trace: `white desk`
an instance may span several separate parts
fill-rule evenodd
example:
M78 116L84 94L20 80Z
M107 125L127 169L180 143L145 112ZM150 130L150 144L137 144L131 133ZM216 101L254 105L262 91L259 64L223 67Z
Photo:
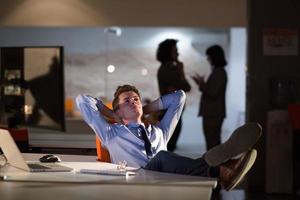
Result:
M79 168L112 167L117 166L109 163L95 162L96 157L92 156L59 155L63 161L61 164L76 168L73 172L28 173L8 166L0 171L1 176L5 175L9 177L9 181L0 181L0 200L11 200L20 199L25 200L40 199L44 200L63 199L81 200L100 199L123 199L138 200L162 199L166 200L170 199L174 200L179 199L198 199L210 199L212 189L216 186L216 179L180 175L141 170L137 171L137 175L128 177L122 176L96 175L75 173ZM24 154L25 160L37 160L42 154Z

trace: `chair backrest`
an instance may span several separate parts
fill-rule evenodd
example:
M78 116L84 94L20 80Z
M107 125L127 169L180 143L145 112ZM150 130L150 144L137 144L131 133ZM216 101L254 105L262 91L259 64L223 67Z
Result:
M111 162L109 153L107 149L102 146L100 139L96 136L96 145L97 155L98 161L107 162L111 163L109 162Z

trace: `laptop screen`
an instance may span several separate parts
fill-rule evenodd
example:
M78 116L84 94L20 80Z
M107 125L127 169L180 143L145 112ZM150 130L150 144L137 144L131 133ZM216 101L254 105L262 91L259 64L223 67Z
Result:
M12 137L8 131L3 129L0 129L0 146L6 158L8 163L13 166L17 168L24 169L22 170L30 171L28 166L25 161L22 155Z

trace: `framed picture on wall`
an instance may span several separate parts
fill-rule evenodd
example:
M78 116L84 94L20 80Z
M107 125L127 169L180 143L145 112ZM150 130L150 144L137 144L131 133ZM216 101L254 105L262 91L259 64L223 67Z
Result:
M263 55L268 56L297 56L298 54L298 31L297 29L277 28L265 28L263 31Z

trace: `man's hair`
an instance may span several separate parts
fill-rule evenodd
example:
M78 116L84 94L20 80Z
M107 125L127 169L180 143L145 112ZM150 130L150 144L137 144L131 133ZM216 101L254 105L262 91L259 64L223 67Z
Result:
M138 90L135 86L129 85L121 85L123 86L118 86L118 88L116 90L114 94L114 98L112 103L113 109L115 112L119 107L119 98L120 94L124 93L125 92L131 91L134 92L140 97L139 91Z
M210 46L206 51L206 56L207 54L210 58L213 66L216 67L225 67L227 64L227 62L225 58L225 54L223 48L221 46L217 45L212 45L214 46Z
M177 46L176 45L178 41L179 40L171 39L167 39L165 40L159 44L156 54L156 56L157 60L161 62L161 63L165 63L171 61L171 55L173 46Z

